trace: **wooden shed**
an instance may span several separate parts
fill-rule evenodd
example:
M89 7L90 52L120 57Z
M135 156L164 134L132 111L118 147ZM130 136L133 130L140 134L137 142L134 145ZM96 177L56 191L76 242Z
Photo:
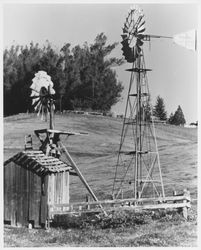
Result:
M4 162L4 222L16 226L27 226L31 223L33 227L37 227L45 225L47 218L47 208L48 204L56 204L69 203L69 175L72 170L70 166L58 159L50 156L46 156L42 151L37 151L32 150L20 152Z

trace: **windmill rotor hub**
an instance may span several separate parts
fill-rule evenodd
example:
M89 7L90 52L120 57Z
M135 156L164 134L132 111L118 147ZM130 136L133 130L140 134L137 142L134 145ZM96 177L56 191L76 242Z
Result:
M43 85L40 90L40 96L43 96L41 97L46 96L48 95L48 91Z

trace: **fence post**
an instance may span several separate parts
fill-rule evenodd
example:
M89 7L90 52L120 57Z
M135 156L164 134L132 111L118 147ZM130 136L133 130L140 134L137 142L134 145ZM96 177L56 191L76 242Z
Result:
M189 191L186 189L184 189L183 192L183 196L185 196L185 198L183 202L183 203L187 203L187 199L190 199L190 191ZM187 219L188 217L188 208L186 205L184 208L183 206L182 213L184 218Z
M89 210L90 210L90 205L89 204L90 200L90 196L88 195L86 195L86 202L88 203L86 209Z

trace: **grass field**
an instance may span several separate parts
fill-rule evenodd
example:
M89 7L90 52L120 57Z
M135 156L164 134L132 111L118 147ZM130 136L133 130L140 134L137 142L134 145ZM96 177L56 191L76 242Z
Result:
M44 231L40 229L28 230L5 227L5 246L196 246L196 204L193 203L192 215L190 221L176 220L168 220L164 223L160 219L155 221L133 227L128 227L112 229L97 229L91 228L86 230L54 228L49 231ZM72 130L78 132L87 132L89 135L63 137L63 141L83 174L99 199L103 199L111 194L118 149L122 124L122 120L114 118L77 115L55 115L55 129L66 130ZM179 127L167 125L156 125L156 131L161 163L162 172L166 195L172 195L173 190L181 191L185 188L189 189L193 199L197 199L197 129ZM33 132L36 129L46 128L48 125L34 115L19 114L15 116L4 118L4 161L24 148L24 136L32 133L35 147L36 149L39 145L38 141ZM78 179L75 176L71 181L70 191L71 193L71 201L76 201L80 199L84 199L87 193Z

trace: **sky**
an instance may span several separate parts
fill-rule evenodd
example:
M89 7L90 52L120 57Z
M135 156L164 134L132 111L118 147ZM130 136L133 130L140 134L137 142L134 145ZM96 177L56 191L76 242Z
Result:
M29 45L31 41L38 43L42 46L47 39L56 49L60 49L65 43L70 43L72 47L78 44L83 45L85 41L89 44L92 44L97 34L104 32L108 39L108 43L121 42L122 28L130 7L134 2L131 4L119 4L115 3L111 4L79 4L59 3L49 4L45 3L41 4L18 4L12 3L3 5L3 48L9 48L12 44ZM147 68L152 69L148 74L148 80L151 96L152 105L156 103L156 96L160 95L165 100L165 106L169 116L171 112L175 112L179 104L184 113L187 123L198 121L197 108L197 104L198 100L197 96L198 81L197 52L186 49L173 43L172 39L152 39L150 43L146 42L143 46L146 65ZM145 15L146 27L146 34L170 36L190 30L198 28L198 6L195 4L137 4L142 8ZM122 82L124 88L121 101L112 107L112 111L120 114L124 113L129 82L130 77L130 73L124 70L131 67L130 63L125 63L124 65L114 68L117 73L118 80ZM122 57L121 43L112 52L111 56Z

